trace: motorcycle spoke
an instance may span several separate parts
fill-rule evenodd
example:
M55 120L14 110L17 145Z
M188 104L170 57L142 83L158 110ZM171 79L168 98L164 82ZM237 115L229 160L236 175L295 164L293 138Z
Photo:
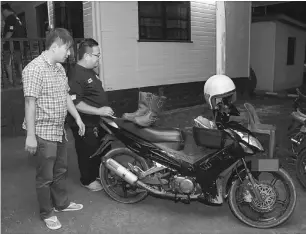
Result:
M301 170L301 174L306 174L306 159L305 157L300 168Z
M243 197L240 197L240 198L236 200L237 204L241 204L241 205L245 203L246 203L246 202Z
M280 178L275 178L275 177L271 180L270 185L274 187L276 183L279 179Z
M126 185L123 184L122 186L123 194L124 198L127 198L128 197L127 190L127 189Z
M281 200L277 199L275 203L275 204L282 205L283 208L284 206L285 210L288 202L288 199L284 200Z
M119 185L117 184L108 184L107 187L109 188L113 187L117 187Z
M266 213L262 212L257 212L258 216L259 221L260 220L264 220L266 217L265 218Z

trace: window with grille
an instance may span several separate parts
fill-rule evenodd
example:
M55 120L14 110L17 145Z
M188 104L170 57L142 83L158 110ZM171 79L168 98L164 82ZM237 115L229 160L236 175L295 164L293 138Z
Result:
M296 43L296 38L294 37L289 37L288 39L287 56L287 65L294 65L295 59Z
M168 1L161 2L157 1L153 2L145 1L139 1L138 4L139 28L139 41L178 41L185 42L191 40L190 11L190 2L185 1L187 2L181 1L182 2Z

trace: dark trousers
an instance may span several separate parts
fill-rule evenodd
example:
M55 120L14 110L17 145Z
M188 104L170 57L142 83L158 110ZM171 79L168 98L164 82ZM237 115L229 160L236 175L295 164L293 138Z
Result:
M71 127L74 137L75 141L75 147L78 159L78 164L80 172L80 180L83 185L88 185L96 180L99 176L99 169L101 161L101 157L97 156L90 158L91 155L95 153L95 152L99 147L101 142L100 141L105 134L105 131L101 127L98 126L86 127L85 134L82 138L78 133L78 128Z
M45 219L53 216L53 206L58 210L62 210L68 207L70 203L67 195L66 186L67 171L68 167L67 162L67 142L64 136L63 137L62 142L58 142L48 141L41 138L37 136L37 140L38 144L36 155L36 189L39 205L41 218Z

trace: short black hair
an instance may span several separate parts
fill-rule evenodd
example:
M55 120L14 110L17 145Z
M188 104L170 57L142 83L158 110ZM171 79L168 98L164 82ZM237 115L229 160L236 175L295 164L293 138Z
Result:
M46 37L46 45L45 43L46 49L49 49L54 42L58 40L59 40L64 44L69 46L67 47L71 47L73 44L73 39L70 33L67 29L63 28L54 28L49 31Z
M87 38L83 40L82 40L79 45L78 52L79 59L82 59L84 55L88 50L88 48L92 48L97 46L99 45L97 41L91 38Z
M1 7L1 11L8 10L14 12L10 5L8 4L10 3L4 3L6 4L2 4Z

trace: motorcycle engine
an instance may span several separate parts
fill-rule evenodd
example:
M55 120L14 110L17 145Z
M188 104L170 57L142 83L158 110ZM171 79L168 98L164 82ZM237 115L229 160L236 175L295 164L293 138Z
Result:
M190 194L194 192L195 190L195 185L192 179L187 177L184 177L176 176L171 179L169 184L173 191L173 192L177 193L186 194Z

